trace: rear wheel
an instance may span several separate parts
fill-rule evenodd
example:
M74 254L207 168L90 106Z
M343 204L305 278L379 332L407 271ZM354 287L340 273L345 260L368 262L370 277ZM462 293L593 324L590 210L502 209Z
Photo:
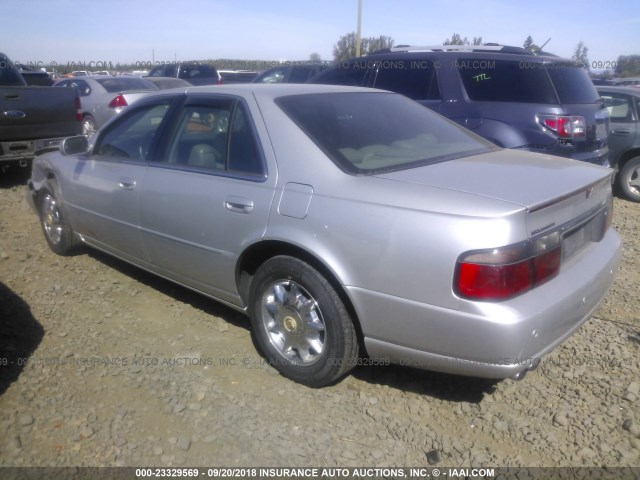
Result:
M71 255L77 247L79 243L70 225L66 220L66 216L56 194L55 185L49 181L42 190L39 207L40 217L40 221L45 238L51 250L60 255Z
M330 283L315 269L301 260L287 256L278 256L267 261L259 268L252 282L250 297L251 320L257 343L270 364L284 376L300 383L313 387L321 387L329 384L340 378L356 365L358 356L358 343L353 323L342 300Z
M636 202L640 202L640 156L629 159L618 173L618 185L621 192L626 199Z

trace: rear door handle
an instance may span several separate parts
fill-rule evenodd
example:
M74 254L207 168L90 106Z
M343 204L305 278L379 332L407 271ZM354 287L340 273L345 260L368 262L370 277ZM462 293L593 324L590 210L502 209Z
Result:
M229 196L225 198L225 208L233 212L240 213L249 213L253 211L254 205L253 201L243 197L235 196Z
M630 135L632 131L628 130L624 129L625 130L615 130L611 131L612 134L619 135Z
M129 190L134 190L136 185L136 181L132 179L128 178L121 178L119 181L119 187L120 189Z

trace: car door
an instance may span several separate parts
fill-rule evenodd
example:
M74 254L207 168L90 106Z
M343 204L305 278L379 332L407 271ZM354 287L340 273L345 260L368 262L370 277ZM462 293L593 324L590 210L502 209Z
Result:
M267 171L264 151L258 131L264 130L264 124L256 124L252 117L262 122L257 106L251 97L247 100L229 96L193 95L184 104L167 141L162 158L150 163L140 195L140 220L144 247L155 270L160 274L225 301L239 305L240 301L236 288L235 269L237 258L246 246L261 238L267 226L268 215L274 194L276 174Z
M164 119L170 107L170 101L165 98L129 111L101 133L90 155L78 159L72 174L73 181L72 187L66 191L66 200L73 212L75 230L84 236L87 242L105 250L124 259L139 263L145 258L139 231L138 200L139 190L145 174L147 157L157 132L162 127Z
M608 138L608 144L610 151L610 159L612 166L617 165L621 155L631 149L634 143L637 134L638 122L637 114L634 110L633 100L631 96L623 93L610 91L601 91L600 93L610 117L610 132Z

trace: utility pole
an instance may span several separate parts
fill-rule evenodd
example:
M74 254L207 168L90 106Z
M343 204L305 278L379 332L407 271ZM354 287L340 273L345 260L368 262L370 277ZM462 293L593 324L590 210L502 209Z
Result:
M356 57L359 57L361 54L361 28L362 6L362 0L358 0L358 14L357 21L356 44Z

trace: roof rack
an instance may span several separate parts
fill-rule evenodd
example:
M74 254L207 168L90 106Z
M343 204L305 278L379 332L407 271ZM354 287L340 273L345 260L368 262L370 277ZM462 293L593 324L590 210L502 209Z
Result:
M445 45L423 46L398 45L394 47L379 50L373 53L430 52L464 51L475 52L490 52L529 55L537 56L538 55L546 55L555 56L546 52L538 51L533 51L520 47L511 46L494 43L489 43L482 45Z

